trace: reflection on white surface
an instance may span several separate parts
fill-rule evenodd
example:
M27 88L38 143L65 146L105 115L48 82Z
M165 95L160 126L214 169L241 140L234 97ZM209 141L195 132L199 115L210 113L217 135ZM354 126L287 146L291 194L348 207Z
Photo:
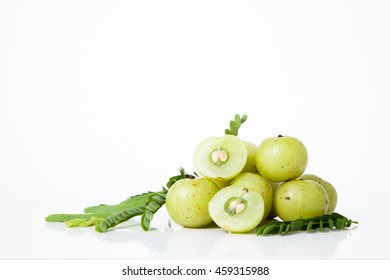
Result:
M196 229L182 228L176 225L172 227L167 226L156 228L152 228L146 233L140 227L138 221L129 221L124 225L105 233L99 233L90 228L67 228L60 224L46 224L46 228L65 233L75 241L85 235L89 238L93 237L107 245L121 245L121 252L127 252L127 254L119 253L116 257L134 258L138 256L142 258L175 259L236 259L240 258L253 259L325 259L334 258L341 243L346 242L353 237L354 228L347 230L327 232L293 233L282 236L257 236L253 233L243 234L230 234L214 226L208 228Z
M218 230L214 228L194 229L184 228L180 228L180 229L173 231L168 240L165 254L165 258L176 258L195 259L199 259L208 258L212 249L214 245L219 239L221 235Z
M27 213L23 209L14 208L14 211L3 217L3 224L8 226L0 231L0 259L161 259L390 259L387 233L390 229L388 225L382 223L381 217L374 215L353 215L360 223L346 230L339 230L321 232L315 231L308 233L304 232L292 233L281 236L256 236L253 232L245 234L230 234L213 225L207 228L195 229L183 228L170 221L167 213L164 208L156 214L149 231L143 231L138 217L126 222L105 233L97 233L94 228L67 228L63 223L45 223L44 218L47 213L46 207L36 208L37 200L25 199L18 200L27 209L36 209L29 212L29 219L20 220ZM4 199L1 204L7 209L12 209L15 199ZM372 230L376 228L381 223L381 230Z
M248 258L263 258L268 259L281 258L332 258L335 254L338 247L338 243L346 239L350 232L348 231L342 231L329 234L317 232L309 233L296 233L285 236L245 236L229 235L221 237L213 247L211 253L211 257L216 258L234 258L244 255Z
M111 244L123 244L127 246L126 248L129 248L129 257L132 258L138 254L130 247L135 244L141 245L146 252L149 257L156 258L161 258L162 254L165 250L167 241L172 232L168 229L159 230L152 228L147 232L143 231L140 227L140 222L132 221L129 228L124 227L122 228L116 229L106 233L101 233L95 232L94 235L100 240L106 243Z
M229 234L220 229L204 229L196 230L183 228L174 232L169 239L166 251L166 256L175 258L179 257L188 258L212 258L212 259L257 258L271 259L278 258L331 258L335 255L339 243L348 239L352 233L348 230L329 233L321 232L288 234L287 236L268 236L264 237L251 234Z

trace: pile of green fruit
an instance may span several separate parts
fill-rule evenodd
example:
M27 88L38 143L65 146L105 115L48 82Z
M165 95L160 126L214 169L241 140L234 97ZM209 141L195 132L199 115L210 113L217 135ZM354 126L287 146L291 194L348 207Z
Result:
M144 230L148 230L154 214L165 204L169 215L173 221L184 227L193 228L201 228L213 223L231 233L241 233L256 230L257 235L263 235L277 233L281 234L292 231L331 228L343 229L356 222L334 212L337 204L337 193L332 184L313 174L304 174L308 161L308 154L304 145L299 139L289 136L281 136L266 138L259 146L238 138L238 130L247 119L246 114L242 117L236 115L223 136L206 138L196 147L193 158L194 165L198 173L188 174L181 167L179 175L172 177L161 191L144 193L139 195L132 196L116 205L108 205L102 204L85 208L83 214L54 214L45 218L49 222L63 222L72 227L95 226L97 231L104 232L136 216L141 216L141 225Z

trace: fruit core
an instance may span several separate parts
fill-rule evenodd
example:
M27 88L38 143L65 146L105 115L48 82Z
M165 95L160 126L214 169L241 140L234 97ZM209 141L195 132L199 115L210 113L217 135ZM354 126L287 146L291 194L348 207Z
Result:
M232 216L236 214L238 214L244 211L247 205L247 201L244 199L242 199L242 195L249 191L245 187L242 191L241 195L238 197L233 197L227 200L224 207L225 212Z
M223 164L228 160L228 154L225 150L219 149L218 149L214 151L211 156L212 161L219 167Z

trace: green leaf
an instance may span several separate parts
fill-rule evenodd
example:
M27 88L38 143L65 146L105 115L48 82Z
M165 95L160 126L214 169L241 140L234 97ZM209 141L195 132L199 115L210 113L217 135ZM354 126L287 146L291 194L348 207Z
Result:
M268 221L264 224L263 224L257 228L256 229L256 234L258 235L262 235L262 234L267 227L272 224L277 224L280 222L274 219L273 219L269 221Z
M155 214L151 211L145 211L145 218L149 220L152 220L154 215Z
M92 217L90 220L86 221L85 221L78 226L81 227L86 227L95 226L101 223L101 222L105 219L101 218Z
M279 227L279 234L282 234L284 229L286 225L284 222L282 222Z
M165 200L166 196L164 195L165 196L161 195L157 195L159 196L153 196L153 199L159 204L164 204L165 202Z
M321 219L319 222L319 230L322 231L323 231L323 222Z
M74 219L72 219L64 222L67 227L80 227L78 226L86 221L84 219L76 218Z
M302 229L304 225L304 221L302 219L298 219L291 222L291 231L298 231Z
M334 222L330 217L328 220L328 227L329 229L333 229L334 227Z
M346 223L346 222L345 218L337 218L336 221L335 225L336 229L343 229L345 227Z
M45 220L48 222L64 222L69 221L75 219L81 219L84 221L91 219L92 217L101 218L105 218L111 215L110 213L92 213L88 214L52 214L46 217Z
M272 233L276 228L277 230L278 226L276 223L273 223L269 225L265 227L265 228L262 233L262 235L266 235Z
M234 118L234 121L238 127L239 126L241 125L241 119L239 114L236 114Z
M258 227L256 230L256 235L262 235L262 234L264 231L266 227L266 226L263 225L263 226Z
M151 201L147 204L146 209L150 211L155 212L165 203L165 199L161 202L159 202L155 199L157 198L155 197L160 198L159 196L154 196Z
M230 121L230 130L232 135L236 135L237 137L238 133L238 127L240 126L236 125L237 124L233 121Z
M141 228L145 231L148 231L150 229L150 225L151 219L142 219L141 222L142 220L141 224Z
M309 221L308 225L307 223L306 231L308 231L308 232L312 229L314 222L312 219L311 221Z
M285 234L291 231L291 223L288 223L284 232L284 234Z

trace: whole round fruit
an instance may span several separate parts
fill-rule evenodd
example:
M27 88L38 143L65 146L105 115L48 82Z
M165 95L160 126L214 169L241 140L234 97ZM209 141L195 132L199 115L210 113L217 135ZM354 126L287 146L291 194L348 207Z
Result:
M260 194L255 191L239 186L232 185L219 190L209 203L209 213L215 223L220 227L232 233L241 233L249 231L253 229L262 221L264 214L264 202Z
M329 198L329 207L326 214L330 214L333 213L336 208L338 200L338 197L337 192L334 186L329 182L313 174L304 174L298 178L302 179L311 180L315 181L323 186L323 187L327 193Z
M211 218L208 211L208 203L216 193L220 190L214 182L207 178L197 178L195 179L183 179L176 182L169 188L166 198L166 208L169 215L173 221L182 226L185 227L197 228L206 226L212 222Z
M304 218L311 218L324 215L327 211L329 206L329 198L324 188L317 182L310 180L301 180L300 179L286 182L280 185L277 189L274 195L274 208L276 213L282 220L287 221Z
M267 180L263 177L261 175L249 172L244 172L235 177L231 182L231 185L241 186L241 187L258 192L262 197L264 201L264 218L266 218L270 211L272 207L273 199L273 190L271 186Z
M247 150L247 160L245 165L242 171L240 172L245 172L258 173L257 170L256 165L256 161L257 145L248 141L243 141L246 146Z
M271 137L264 140L258 147L256 155L256 164L257 170L262 176L271 181L277 182L281 182L295 179L302 175L306 168L308 163L308 154L305 146L299 139L289 136L283 136L279 135L278 137Z
M199 144L195 150L193 158L195 168L203 176L215 179L228 180L232 179L242 171L247 161L247 149L245 144L237 137L233 135L225 135L221 137L211 137L204 140Z

